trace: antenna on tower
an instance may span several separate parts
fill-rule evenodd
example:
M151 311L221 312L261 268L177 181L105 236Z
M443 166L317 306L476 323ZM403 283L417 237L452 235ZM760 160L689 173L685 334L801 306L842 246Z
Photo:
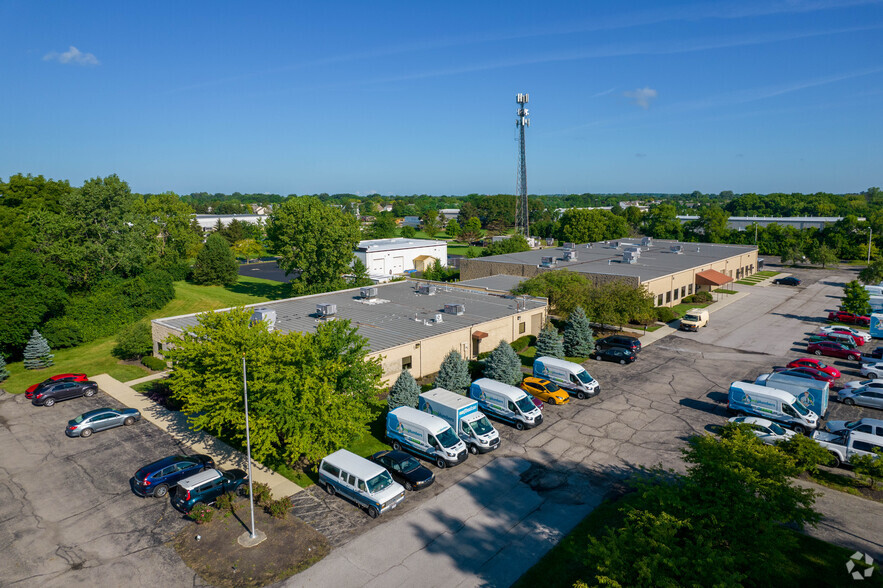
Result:
M525 238L529 238L529 212L528 201L525 144L525 128L530 126L529 111L525 106L529 100L529 94L517 93L516 100L518 104L516 126L519 130L519 155L516 186L516 231L523 234Z

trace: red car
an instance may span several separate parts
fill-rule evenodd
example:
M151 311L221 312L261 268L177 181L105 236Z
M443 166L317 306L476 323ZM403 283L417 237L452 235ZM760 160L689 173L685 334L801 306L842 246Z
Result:
M847 324L854 324L864 326L870 326L870 317L842 311L835 311L830 313L829 311L828 320L834 322L839 322Z
M835 379L841 377L840 371L835 368L824 363L818 359L814 358L801 358L792 361L786 365L787 368L795 368L802 367L811 368L825 373Z
M32 399L35 392L38 388L52 383L61 381L80 382L84 382L88 380L85 373L67 373L65 374L59 374L51 377L37 384L35 384L27 388L25 394L25 398Z
M853 361L861 361L861 352L848 348L841 344L831 341L820 341L811 343L807 347L808 352L819 356L823 355L841 358Z
M774 369L775 372L798 377L803 377L810 379L832 383L836 379L829 374L813 368L805 367L784 368L779 367Z

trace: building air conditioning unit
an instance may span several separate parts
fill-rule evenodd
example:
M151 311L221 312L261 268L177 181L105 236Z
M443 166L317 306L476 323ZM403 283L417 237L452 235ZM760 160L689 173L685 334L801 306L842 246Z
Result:
M377 298L378 294L378 289L375 287L362 287L360 290L360 295L362 299L373 299Z
M633 253L635 256L639 257L641 252L641 248L637 246L629 246L624 249L625 252Z
M430 295L435 295L437 290L436 286L432 284L424 283L419 283L417 286L417 291L419 294Z
M555 239L550 237L549 237L545 239L545 242L547 246L551 246L554 245Z
M436 313L435 316L434 321L435 319L435 323L442 323L443 321L443 314L441 313Z
M570 250L575 249L575 244L571 242L567 242L563 243L564 250L572 249Z
M444 311L445 313L459 316L465 314L465 305L461 304L444 304Z
M680 245L672 245L674 246L670 246L670 250L672 253L679 254L683 254L683 247Z
M332 317L336 315L337 311L336 304L330 303L319 303L316 308L317 308L316 312L319 317L324 318Z
M250 320L251 324L254 324L258 322L263 322L267 323L268 331L274 331L277 318L276 311L263 308L259 308L254 310Z
M565 250L564 253L563 259L566 261L576 261L577 259L577 254L575 250Z
M550 256L542 256L540 267L544 267L548 268L550 267L554 267L556 263L554 257Z
M625 251L622 257L622 262L625 263L632 264L637 263L637 255L633 252Z
M651 237L643 237L641 243L642 247L651 247L653 243Z

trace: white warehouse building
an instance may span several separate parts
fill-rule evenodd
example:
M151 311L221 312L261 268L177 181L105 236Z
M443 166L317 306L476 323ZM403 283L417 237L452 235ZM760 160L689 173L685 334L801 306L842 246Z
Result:
M364 240L358 244L354 254L364 264L372 278L386 277L400 275L410 270L423 271L432 266L437 259L443 266L447 266L447 245L445 241L419 239L392 238L388 239Z

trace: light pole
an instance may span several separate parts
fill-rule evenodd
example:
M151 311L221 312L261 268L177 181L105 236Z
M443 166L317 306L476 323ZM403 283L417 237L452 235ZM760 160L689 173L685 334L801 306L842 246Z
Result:
M868 245L867 264L870 265L871 256L872 234L872 228L873 227L869 226L869 236Z
M245 532L240 536L238 541L242 546L249 547L255 546L266 539L266 534L257 532L255 528L254 515L253 480L252 469L252 463L250 449L250 433L248 407L248 402L246 372L246 361L244 353L242 359L244 401L246 432L248 480L249 488L249 496L251 523L250 530Z

